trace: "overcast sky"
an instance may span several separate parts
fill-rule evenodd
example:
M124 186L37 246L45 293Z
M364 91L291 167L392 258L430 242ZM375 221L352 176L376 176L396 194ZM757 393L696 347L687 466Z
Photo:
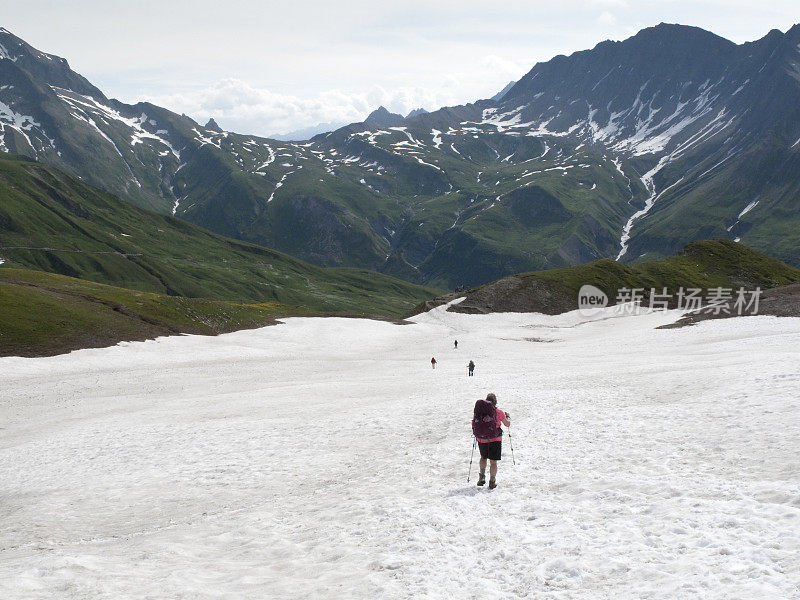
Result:
M0 16L0 24L39 49L68 59L72 67L110 96L128 102L148 100L203 121L213 115L224 129L263 135L286 132L322 122L349 122L361 120L379 104L401 114L420 106L429 110L489 97L528 71L536 62L591 47L606 39L621 40L661 21L699 26L739 43L763 37L771 28L785 31L800 20L800 1L688 0L567 0L547 1L399 0L295 0L291 1L253 0L70 0L29 0Z

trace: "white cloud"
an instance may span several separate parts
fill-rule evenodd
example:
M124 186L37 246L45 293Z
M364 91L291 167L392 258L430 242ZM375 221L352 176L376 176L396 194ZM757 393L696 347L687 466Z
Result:
M586 0L586 5L592 8L610 9L611 8L627 8L629 3L625 0Z
M241 80L229 78L218 82L209 87L192 92L146 97L142 99L188 115L202 123L212 116L225 130L264 135L283 133L324 122L355 122L363 120L371 111L381 105L394 112L405 114L415 108L422 107L428 110L434 110L442 106L464 102L444 85L442 91L415 87L401 87L389 91L378 85L360 93L348 93L338 90L328 90L306 97L275 93L267 89L256 88Z
M485 57L481 60L480 65L485 70L503 74L503 76L512 79L518 78L525 74L534 65L530 64L522 64L504 57L493 54Z
M614 26L617 22L617 18L613 14L608 11L603 11L597 19L598 24L605 26Z

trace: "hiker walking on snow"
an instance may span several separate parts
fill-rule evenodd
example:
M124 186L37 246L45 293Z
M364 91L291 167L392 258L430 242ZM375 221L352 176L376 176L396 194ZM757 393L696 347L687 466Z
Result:
M473 376L473 372L475 367L475 364L471 359L468 364L468 376L471 377Z
M485 400L478 400L475 405L472 424L473 432L478 444L480 453L480 472L477 486L483 486L486 482L486 465L488 460L490 468L489 490L496 487L497 462L501 460L502 442L503 433L500 424L510 427L510 418L506 413L497 407L497 400L494 393L489 393Z
M435 369L437 360L433 357L432 356L431 361L432 369Z
M457 349L458 347L458 340L454 340L454 349Z

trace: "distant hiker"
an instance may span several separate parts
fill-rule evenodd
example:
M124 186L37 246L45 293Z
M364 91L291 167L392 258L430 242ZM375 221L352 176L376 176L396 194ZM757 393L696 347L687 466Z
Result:
M454 343L454 349L457 349L458 347L458 340L455 340Z
M431 359L431 364L433 369L435 369L437 360L433 357Z
M475 364L471 359L468 364L468 376L472 377L474 372Z
M489 393L485 400L478 400L475 404L472 425L474 435L478 443L481 458L479 479L476 485L483 486L486 482L485 474L487 458L490 464L490 470L489 489L494 489L496 485L497 461L501 461L502 441L503 433L500 424L510 427L510 418L506 413L497 407L497 400L494 393Z

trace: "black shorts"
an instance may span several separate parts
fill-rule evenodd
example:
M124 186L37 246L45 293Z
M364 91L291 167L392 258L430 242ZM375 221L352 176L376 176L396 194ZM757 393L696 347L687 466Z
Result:
M481 458L484 458L492 460L501 460L501 455L502 441L494 441L492 442L478 442L479 449Z

